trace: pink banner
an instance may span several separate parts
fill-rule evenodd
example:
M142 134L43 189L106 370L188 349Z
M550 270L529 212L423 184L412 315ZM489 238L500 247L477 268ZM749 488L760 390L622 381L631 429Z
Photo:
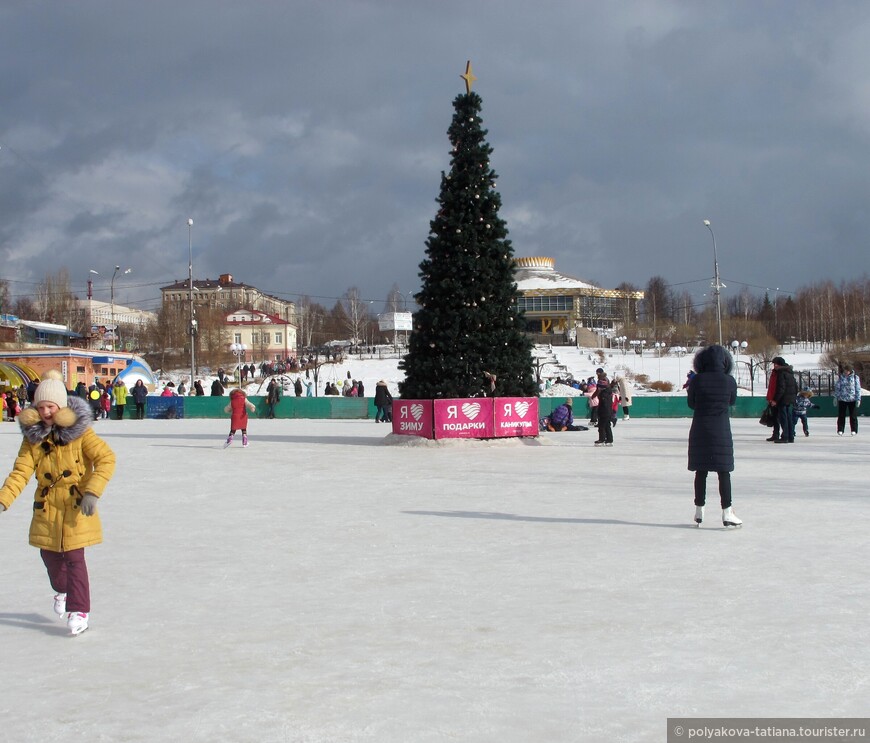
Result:
M434 400L434 435L436 439L447 438L494 438L493 427L493 398L470 398L464 399Z
M397 434L418 436L433 439L433 400L411 400L395 399L392 404L392 431Z
M496 437L537 436L539 432L538 398L496 398L494 408L494 433Z

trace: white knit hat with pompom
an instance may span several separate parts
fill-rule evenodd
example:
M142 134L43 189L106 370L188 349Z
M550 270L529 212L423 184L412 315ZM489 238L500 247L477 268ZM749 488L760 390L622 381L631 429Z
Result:
M60 408L67 408L67 390L60 373L55 370L50 370L45 374L34 395L33 405L37 407L40 402L52 402Z

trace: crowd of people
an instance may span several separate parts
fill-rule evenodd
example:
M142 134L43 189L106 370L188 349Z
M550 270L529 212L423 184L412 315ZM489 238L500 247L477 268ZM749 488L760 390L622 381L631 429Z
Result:
M618 419L618 411L622 406L623 420L630 420L630 413L634 392L631 382L624 376L610 380L604 369L599 367L595 372L595 376L582 381L571 381L568 385L579 391L585 400L589 415L589 425L598 428L598 439L594 442L596 446L613 446L613 429ZM570 397L561 405L556 407L550 415L541 419L540 428L550 431L585 431L589 428L574 423L574 399ZM557 379L557 384L567 384Z
M103 540L97 505L115 469L115 456L110 447L92 429L95 419L108 417L113 400L120 420L130 397L135 404L135 418L143 418L148 390L140 378L129 391L122 379L104 381L96 378L90 387L81 382L68 391L58 371L49 371L42 379L0 394L7 419L18 419L24 439L9 475L0 489L0 515L9 508L35 474L42 486L36 489L29 540L39 551L54 592L53 611L65 619L71 636L88 629L91 606L90 584L83 550ZM707 478L715 471L724 527L743 526L733 509L731 474L735 466L729 409L736 404L737 389L730 352L718 344L700 350L693 360L693 373L687 380L687 406L693 411L688 440L688 470L694 472L694 520L699 528L705 519ZM767 391L767 402L777 413L772 442L793 443L797 421L808 437L807 411L816 406L809 388L799 389L791 366L779 355L775 357ZM598 427L597 445L611 446L620 403L627 421L634 391L625 376L610 380L603 368L597 368L596 375L576 385L589 406L590 422ZM837 410L837 434L843 436L848 418L852 437L858 434L857 412L861 404L861 382L850 363L842 362L835 382L833 403ZM232 390L225 410L230 416L230 429L224 447L232 446L237 430L242 434L242 447L248 447L248 414L256 409L241 387ZM540 423L548 431L589 430L574 423L574 397L570 397ZM390 421L393 398L384 379L375 388L376 422ZM265 396L271 419L283 395L282 382L271 378ZM363 384L348 377L347 382L329 382L334 394L364 396ZM162 394L177 394L168 384ZM195 389L202 395L201 383L197 379Z
M263 379L274 375L291 374L302 372L315 368L319 361L333 361L338 362L343 358L340 350L325 353L324 359L312 354L298 356L288 356L283 359L263 361L258 365L253 362L240 366L239 373L243 384L249 380L253 381L258 378ZM219 369L219 376L224 371Z

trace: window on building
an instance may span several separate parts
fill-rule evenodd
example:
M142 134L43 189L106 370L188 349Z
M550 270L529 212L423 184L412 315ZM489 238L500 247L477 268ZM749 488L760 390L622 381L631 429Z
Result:
M268 332L264 332L263 335L263 344L268 346L269 344L270 346L270 338L271 334Z
M241 333L235 333L234 336L234 342L237 344L241 344L242 340L241 339Z
M282 337L282 333L276 331L275 336L275 343L276 345L280 345L283 341Z
M560 296L533 296L519 297L517 300L517 305L520 310L526 312L552 312L559 311L563 312L572 310L572 298L569 296L562 295Z
M255 332L253 333L252 334L252 343L255 344L259 344L260 342L260 333Z

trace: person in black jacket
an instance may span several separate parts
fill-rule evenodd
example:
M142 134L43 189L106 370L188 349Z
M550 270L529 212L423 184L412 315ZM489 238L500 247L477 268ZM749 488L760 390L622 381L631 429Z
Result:
M223 396L225 388L220 379L216 378L212 383L211 388L211 396ZM222 370L219 370L219 373L222 373Z
M703 520L706 497L706 482L708 473L712 471L718 473L720 501L723 512L723 522L725 526L740 526L743 522L733 513L730 472L734 470L733 442L730 425L729 408L736 403L737 385L730 373L733 367L733 361L729 352L721 345L711 345L696 353L693 365L697 374L690 382L687 393L688 406L694 411L688 442L688 469L695 472L694 487L695 521L699 527Z
M593 395L597 398L598 420L597 425L599 433L598 439L594 442L595 446L613 446L612 419L612 404L613 400L611 386L606 376L599 375L599 380L596 386L596 391Z
M144 419L148 390L142 379L138 379L130 392L135 404L136 411L135 416L136 419Z
M391 408L393 399L385 380L379 380L376 385L374 399L374 404L376 408L375 422L387 422L391 421Z
M275 407L281 400L283 388L273 377L267 387L266 401L269 409L268 418L273 419L275 418Z
M778 356L773 359L772 363L776 372L776 389L772 405L776 408L778 416L780 429L780 438L774 443L794 443L795 423L793 416L793 407L798 391L798 387L791 366L787 365L784 359Z

